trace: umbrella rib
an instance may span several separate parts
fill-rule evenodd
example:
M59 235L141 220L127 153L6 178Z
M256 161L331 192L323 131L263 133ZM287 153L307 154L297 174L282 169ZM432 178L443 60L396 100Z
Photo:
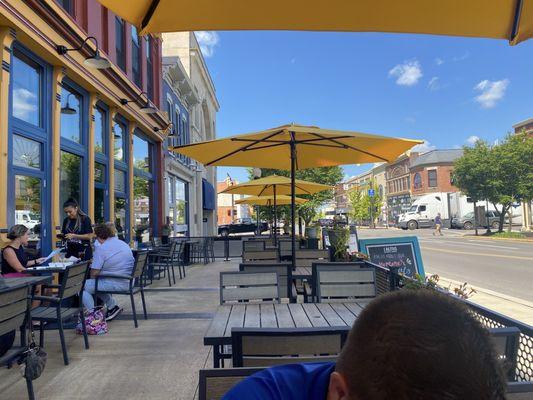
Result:
M326 138L318 134L314 133L310 133L310 134L333 142L344 147L344 148L348 148L377 158L383 161L388 162L389 160L375 154L362 150L346 144L339 142L333 138Z
M264 139L255 140L254 142L241 148L235 150L223 156L216 159L205 164L206 166L210 166L214 163L218 162L239 152L247 150L247 149L255 144L256 144L275 136L283 132L284 131L279 131L269 135ZM232 138L229 140L234 141L235 138Z
M268 148L277 147L288 144L286 143L288 142L284 142L280 143L268 145L260 146L249 148L255 144L251 144L248 148L242 149L242 151L250 151L263 149Z
M307 142L305 143L300 143L298 144L303 144L311 146L324 147L335 148L344 149L348 147L349 146L341 145L334 145L328 144L312 143Z
M248 142L256 142L256 139L251 139L235 138L230 139L233 141ZM261 142L272 143L288 143L287 141L277 140L261 140Z
M519 30L520 23L520 19L522 11L523 0L518 0L516 4L515 12L512 29L511 33L510 42L513 42L517 35Z
M156 9L159 4L160 0L152 0L152 1L149 8L148 8L147 12L142 21L141 26L141 30L143 30L149 23Z

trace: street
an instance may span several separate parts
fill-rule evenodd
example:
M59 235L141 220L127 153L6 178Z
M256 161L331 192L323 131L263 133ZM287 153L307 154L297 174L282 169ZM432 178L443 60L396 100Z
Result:
M417 236L420 244L424 266L426 274L437 274L444 278L461 282L466 282L471 285L527 301L533 302L533 285L532 281L533 265L533 243L529 243L501 240L481 239L469 236L464 237L465 231L459 230L443 230L444 236L432 236L432 229L420 229L412 231L408 231L392 229L358 229L359 238Z

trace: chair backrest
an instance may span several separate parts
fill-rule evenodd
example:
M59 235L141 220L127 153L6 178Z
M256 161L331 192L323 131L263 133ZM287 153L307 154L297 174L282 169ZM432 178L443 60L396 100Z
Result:
M372 268L361 268L357 269L342 267L337 269L325 268L317 266L317 291L316 295L319 302L325 302L344 301L352 299L368 298L372 298L376 296L375 278L375 270Z
M83 289L89 266L89 261L85 261L83 262L77 263L67 267L64 272L60 291L59 289L58 298L65 299L71 297L80 293Z
M155 247L160 247L162 245L162 241L160 237L152 237L152 245Z
M215 369L204 369L199 371L199 395L198 400L220 400L231 388L244 379L249 376L264 369L265 368L217 368Z
M347 269L349 270L354 269L358 269L366 267L365 261L343 262L332 262L316 261L312 263L311 268L312 274L312 278L311 280L312 284L311 288L313 296L316 296L317 290L317 284L318 280L317 269L319 267L323 270L329 269L336 270L342 270Z
M533 399L533 381L527 381L523 382L507 382L507 388L506 399L511 400L529 400Z
M261 251L265 250L265 242L261 240L246 240L242 242L243 244L243 254L247 251Z
M140 250L136 252L135 259L134 267L132 273L132 278L135 279L141 277L144 272L146 264L147 264L148 256L148 251L144 250Z
M314 262L322 261L325 262L329 261L329 251L326 249L321 250L317 249L298 249L296 252L296 259L295 263L297 267L311 267Z
M234 367L254 367L307 362L335 361L343 346L349 331L351 327L326 327L322 328L289 328L285 329L273 328L232 328L232 354Z
M508 380L511 381L516 381L516 369L520 336L520 330L515 327L506 327L504 328L491 328L489 331L497 356L502 362L504 371Z
M0 335L10 332L17 329L23 325L27 314L29 303L29 294L28 287L25 286L21 288L11 289L1 294L0 295Z
M278 276L276 272L220 272L220 304L224 304L228 302L248 302L252 301L259 302L271 302L279 303L280 295L278 280Z
M277 262L278 260L278 255L276 250L263 250L259 251L243 251L243 255L242 256L244 264L248 261L263 260L268 260L273 262Z
M281 240L278 239L277 244L279 252L280 257L284 257L291 256L292 254L292 240L283 239ZM299 243L297 240L295 244L297 250L298 248L299 250Z
M286 263L240 263L239 266L239 271L248 272L276 272L278 275L278 281L280 296L286 298L292 298L292 269L290 264Z

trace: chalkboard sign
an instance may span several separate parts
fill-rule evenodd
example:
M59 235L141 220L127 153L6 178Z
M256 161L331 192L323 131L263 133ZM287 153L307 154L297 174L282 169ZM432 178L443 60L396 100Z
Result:
M424 269L417 237L410 236L408 237L389 238L361 239L359 242L360 251L368 255L371 262L384 267L397 269L398 272L412 278L417 274L424 277Z

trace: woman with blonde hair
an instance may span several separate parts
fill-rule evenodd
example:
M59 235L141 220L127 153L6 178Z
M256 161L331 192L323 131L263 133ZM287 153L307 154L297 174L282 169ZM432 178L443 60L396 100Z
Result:
M18 224L11 227L7 236L11 242L2 250L2 263L1 272L4 277L14 277L29 276L23 272L28 267L35 266L45 261L44 257L33 260L29 260L23 246L27 246L29 237L28 234L29 230L25 225Z

